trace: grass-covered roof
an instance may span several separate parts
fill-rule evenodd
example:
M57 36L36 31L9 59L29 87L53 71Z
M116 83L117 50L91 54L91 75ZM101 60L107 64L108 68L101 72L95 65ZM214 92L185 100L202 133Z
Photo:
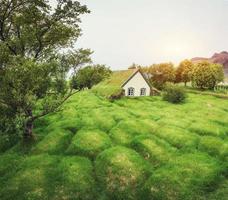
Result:
M131 77L137 70L138 69L130 69L126 70L114 71L111 76L107 79L103 81L94 87L93 88L92 90L96 93L97 93L102 96L108 97L108 98L113 95L118 94L122 92L122 87L121 87L123 83Z

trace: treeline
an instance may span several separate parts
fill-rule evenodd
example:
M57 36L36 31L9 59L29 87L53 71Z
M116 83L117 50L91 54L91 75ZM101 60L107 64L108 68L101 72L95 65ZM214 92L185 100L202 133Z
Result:
M216 85L224 80L224 73L222 65L218 64L210 63L206 61L202 61L195 64L189 60L183 60L176 68L173 63L166 63L154 64L150 66L146 67L139 66L134 64L129 68L141 68L144 73L146 73L154 87L159 88L157 89L162 89L167 82L178 84L176 83L184 83L185 87L189 81L194 88L205 89L213 89Z

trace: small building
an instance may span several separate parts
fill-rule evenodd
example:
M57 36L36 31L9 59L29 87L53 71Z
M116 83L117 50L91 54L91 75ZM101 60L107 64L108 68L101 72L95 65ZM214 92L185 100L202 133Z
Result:
M153 88L152 89L151 85L144 74L138 69L133 69L135 70L130 70L128 71L132 71L129 76L126 80L123 80L123 82L121 86L124 91L125 96L132 96L130 97L137 96L135 97L142 96L150 96L152 92ZM120 73L122 73L121 70Z
M110 77L92 88L92 91L100 96L103 96L110 99L118 99L122 97L123 96L133 97L146 96L154 95L159 93L160 92L153 87L152 87L149 81L150 76L146 74L143 74L141 70L139 69L130 69L126 70L114 71Z

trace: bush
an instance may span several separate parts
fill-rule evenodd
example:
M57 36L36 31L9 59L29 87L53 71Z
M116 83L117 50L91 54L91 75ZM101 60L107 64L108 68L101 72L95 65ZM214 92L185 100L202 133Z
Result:
M186 94L183 88L181 88L181 87L170 84L166 86L164 90L163 96L163 100L170 101L168 102L175 103L180 103L184 102L185 98L186 98Z

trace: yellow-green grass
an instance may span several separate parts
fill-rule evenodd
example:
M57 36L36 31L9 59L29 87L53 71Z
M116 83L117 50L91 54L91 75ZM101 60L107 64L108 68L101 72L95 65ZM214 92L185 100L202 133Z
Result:
M101 131L97 130L81 130L75 135L68 149L67 148L67 153L71 154L80 155L84 155L89 157L93 159L94 158L101 152L108 148L112 147L112 143L108 135L105 133Z
M207 152L211 155L219 158L226 159L227 162L228 160L228 140L222 140L222 139L211 136L203 136L205 137L201 137L199 144L199 149L203 151Z
M62 129L58 129L54 130L45 136L32 150L34 154L46 153L55 154L60 154L64 153L65 149L67 148L70 143L72 137L72 133L66 130Z
M221 200L227 197L227 185L228 137L228 100L207 95L189 94L185 104L174 105L164 101L159 97L124 98L111 102L92 91L85 91L74 95L64 104L60 111L45 117L35 123L36 141L30 144L21 142L17 144L0 142L0 200L23 199L37 200L62 199L70 200L91 199L105 200L142 199L168 199Z
M131 147L141 154L144 158L145 160L149 160L152 164L153 167L158 167L162 165L162 164L166 164L175 157L176 153L177 150L171 146L166 142L163 140L162 140L155 136L151 135L142 135L134 138L134 139L131 143Z

